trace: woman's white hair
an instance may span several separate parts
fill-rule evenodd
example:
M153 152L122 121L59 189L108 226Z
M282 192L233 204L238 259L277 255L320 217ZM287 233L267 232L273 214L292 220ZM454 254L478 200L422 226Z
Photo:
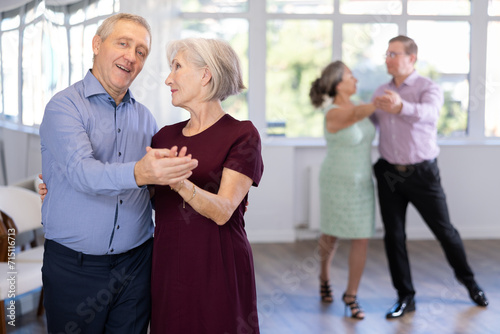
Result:
M207 101L214 100L224 101L228 96L235 95L239 93L246 88L243 83L240 62L236 53L228 43L222 40L201 38L189 38L172 41L167 45L167 58L170 65L178 53L183 53L186 60L197 68L202 68L206 67L211 71L212 78L209 84L209 92L206 98Z

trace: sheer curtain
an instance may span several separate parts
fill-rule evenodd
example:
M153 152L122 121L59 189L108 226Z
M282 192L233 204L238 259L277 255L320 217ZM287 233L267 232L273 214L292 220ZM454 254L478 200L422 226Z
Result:
M32 1L33 0L2 0L0 3L0 12L3 12L18 8ZM44 1L46 5L58 6L72 4L83 0L41 0Z
M163 83L170 72L170 68L166 60L166 42L180 37L180 32L182 27L180 18L178 16L181 0L120 0L119 11L143 16L150 23L152 30L152 49L142 73L138 76L131 89L137 100L146 105L154 115L160 127L167 124L171 124L187 118L188 113L171 106L170 89ZM20 8L33 0L0 0L0 12ZM43 3L47 6L60 6L90 2L83 0L35 0L36 5ZM34 121L28 123L36 123L37 117ZM75 34L70 37L75 38ZM29 105L28 101L24 101Z
M146 105L151 111L155 117L159 127L169 124L172 124L188 118L188 113L177 108L172 107L170 89L163 83L170 72L170 67L166 59L166 46L169 40L180 38L180 32L182 27L180 17L175 13L179 13L180 4L181 0L120 0L120 12L124 12L131 13L143 16L147 20L151 26L152 32L152 47L151 52L141 73L134 82L131 88L134 95L138 101Z
M0 3L0 12L4 12L18 8L26 4L32 0L2 0Z

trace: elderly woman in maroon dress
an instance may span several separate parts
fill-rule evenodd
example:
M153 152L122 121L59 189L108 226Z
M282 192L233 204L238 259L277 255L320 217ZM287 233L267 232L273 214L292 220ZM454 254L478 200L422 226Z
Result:
M263 170L260 138L257 130L250 121L239 121L224 112L220 102L245 88L242 82L239 60L233 49L224 41L198 38L172 41L166 50L171 72L164 83L170 87L173 105L186 109L190 114L189 120L162 128L153 138L152 146L156 148L187 147L189 153L199 161L198 166L188 179L172 185L155 187L155 209L156 213L152 273L152 310L151 333L214 334L259 333L253 260L252 251L245 232L244 212L249 190L252 185L257 186L261 178Z

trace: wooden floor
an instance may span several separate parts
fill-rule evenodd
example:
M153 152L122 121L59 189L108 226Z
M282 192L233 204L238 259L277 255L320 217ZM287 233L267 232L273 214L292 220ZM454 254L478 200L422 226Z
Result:
M319 300L319 285L318 281L319 267L316 241L304 241L291 244L257 244L253 246L256 271L261 333L266 334L304 333L411 334L500 334L500 240L464 241L469 261L475 272L477 281L481 285L490 301L489 308L481 308L473 305L465 289L454 280L453 275L438 244L434 241L408 241L413 278L416 291L417 311L400 319L386 320L385 313L396 300L396 294L392 287L387 267L383 244L380 239L371 240L367 264L358 295L366 314L365 320L355 320L344 316L344 306L341 299L347 280L347 257L349 249L349 241L341 242L333 266L333 276L334 304L323 305Z
M326 333L355 334L500 334L500 240L464 240L469 261L475 272L478 283L483 287L491 304L486 308L476 307L470 300L464 288L456 282L439 246L435 241L408 241L414 284L417 291L417 311L400 319L386 320L385 313L395 301L396 295L390 281L382 241L376 238L370 244L368 260L358 296L366 314L366 320L359 321L344 316L344 306L340 299L346 285L349 241L340 244L333 266L333 285L335 300L333 304L322 304L319 299L318 280L319 267L316 241L301 241L293 243L265 244L253 244L258 296L259 321L262 334L321 334ZM7 333L24 334L45 333L45 320L30 313L18 318L15 328L8 326Z

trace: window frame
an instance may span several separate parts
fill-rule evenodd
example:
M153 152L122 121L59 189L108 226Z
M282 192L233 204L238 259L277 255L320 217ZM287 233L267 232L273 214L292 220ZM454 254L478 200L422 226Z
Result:
M353 23L390 23L398 25L399 34L405 35L407 31L407 25L409 21L462 21L467 22L471 25L470 44L470 70L467 76L469 80L469 101L467 134L464 138L449 137L439 138L439 143L461 143L500 142L500 137L485 137L485 94L487 31L488 23L492 21L500 21L500 17L488 16L488 3L484 1L470 1L471 15L411 15L407 13L408 4L406 0L402 0L402 13L395 15L344 14L340 13L340 0L333 0L334 11L330 14L300 14L266 13L266 0L252 0L248 8L248 12L242 13L195 13L179 12L179 19L201 19L244 18L249 21L249 86L252 92L248 94L249 117L261 133L265 136L267 123L266 118L266 86L266 28L268 20L333 20L332 49L332 59L342 59L342 49L334 46L342 45L342 28L344 24ZM272 138L273 141L292 142L307 142L315 138L293 137L285 137L283 138Z
M168 19L176 20L231 19L229 18L246 19L248 23L249 92L248 97L248 115L265 140L296 145L321 142L322 138L290 137L267 137L266 100L266 32L267 22L271 20L331 20L333 24L332 45L332 59L342 59L342 49L336 46L342 45L343 24L352 23L389 23L398 25L399 34L406 34L408 21L430 20L435 21L461 21L468 22L471 28L470 37L470 70L468 74L469 84L469 100L467 134L463 137L446 137L437 139L440 144L500 144L500 137L485 137L485 120L487 36L489 22L500 22L500 16L488 16L488 1L470 1L471 15L411 15L407 13L408 5L407 0L401 0L402 8L402 13L394 15L350 14L340 14L340 0L333 0L334 13L326 14L298 14L270 13L266 12L266 0L251 0L248 4L248 11L237 13L223 13L181 12L178 0L174 5L169 7L176 14ZM71 46L69 37L71 27L75 25L85 25L94 23L110 15L99 16L74 25L69 25L69 14L65 19L68 39L68 58ZM18 96L19 104L18 126L22 126L22 69L19 68ZM27 4L19 8L22 17L19 30L21 38L25 27L24 17ZM22 38L20 44L18 66L22 67ZM72 64L70 59L68 83L71 82ZM131 0L121 0L121 6L126 7ZM92 0L83 0L84 8ZM3 115L4 105L2 111L0 122L5 123ZM3 57L0 49L0 59ZM5 81L0 87L5 87ZM0 12L0 19L4 16ZM3 98L0 103L5 103Z
M23 98L22 94L23 88L23 77L22 60L24 39L23 38L25 30L28 26L34 25L45 19L43 14L26 23L27 9L34 5L35 9L43 0L34 0L28 2L13 10L8 11L18 11L20 18L20 23L18 27L4 30L0 30L0 44L3 33L7 32L18 31L19 36L18 59L18 112L15 122L6 118L4 113L5 109L4 91L5 83L3 73L3 66L0 66L0 79L2 83L0 87L2 98L0 101L0 126L29 133L38 133L39 124L27 125L23 124ZM70 31L72 27L79 25L85 26L94 24L116 13L116 5L121 0L113 0L113 9L111 14L100 15L90 18L85 18L83 22L72 24L69 23L69 9L77 7L86 8L92 3L101 1L99 0L81 0L81 1L59 6L49 6L50 9L56 8L63 12L64 16L64 24L51 23L57 26L66 28L66 36L68 48L67 50L68 64L68 70L67 85L71 83L72 64L71 61L71 46ZM3 50L0 46L0 60L3 59ZM0 21L5 16L0 11Z

